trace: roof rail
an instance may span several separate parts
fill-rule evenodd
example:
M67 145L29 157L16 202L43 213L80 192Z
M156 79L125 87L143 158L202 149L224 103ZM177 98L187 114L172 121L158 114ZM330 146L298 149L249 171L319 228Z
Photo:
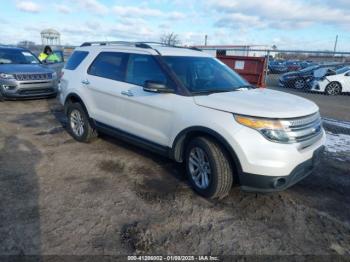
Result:
M152 49L156 51L159 55L161 55L159 51L155 48L154 48L150 45L157 45L175 48L181 48L194 50L198 51L202 51L202 50L195 47L184 47L167 44L159 42L138 42L120 41L96 41L92 42L85 42L79 46L82 47L96 45L104 46L109 45L120 45L137 47L142 48Z

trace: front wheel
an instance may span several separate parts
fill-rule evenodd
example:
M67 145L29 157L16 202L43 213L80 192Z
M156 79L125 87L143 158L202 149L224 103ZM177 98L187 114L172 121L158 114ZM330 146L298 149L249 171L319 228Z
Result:
M90 142L97 136L97 132L95 128L93 128L89 120L89 118L86 112L80 103L74 103L68 105L67 115L68 121L68 128L69 132L73 137L75 139L80 142Z
M229 192L233 183L233 174L230 162L226 152L222 149L220 145L210 138L202 137L197 137L192 140L186 150L186 170L190 182L195 191L204 197L213 199L216 198L224 198Z
M328 95L336 95L340 94L342 89L341 85L337 82L332 82L328 84L325 90L325 93Z
M295 81L294 86L296 89L305 89L306 85L306 81L304 79L300 78L301 79L298 79Z

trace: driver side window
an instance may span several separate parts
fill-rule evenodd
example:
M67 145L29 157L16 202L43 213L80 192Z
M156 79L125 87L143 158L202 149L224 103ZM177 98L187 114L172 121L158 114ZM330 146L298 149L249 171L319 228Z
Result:
M134 54L130 54L127 70L126 78L126 82L141 86L144 86L145 81L152 81L161 83L166 84L169 88L170 82L167 76L163 71L160 66L154 58L150 55Z

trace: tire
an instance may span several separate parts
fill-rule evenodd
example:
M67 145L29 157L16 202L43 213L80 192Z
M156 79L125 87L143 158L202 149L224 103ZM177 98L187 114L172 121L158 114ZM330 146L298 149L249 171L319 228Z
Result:
M332 82L328 84L325 90L325 92L327 95L331 95L333 96L338 95L340 94L342 90L342 85L341 87L340 83L336 82Z
M98 135L96 129L92 126L89 118L87 113L83 107L80 103L70 103L72 104L68 104L67 112L67 116L68 122L67 127L69 132L76 141L88 143L94 140L97 136Z
M197 137L190 142L186 150L186 170L189 181L195 191L202 196L211 199L219 198L220 199L228 195L233 183L233 174L231 165L227 154L216 141L210 138L204 137ZM207 172L209 168L210 172Z
M306 87L306 81L304 79L300 78L296 80L295 80L294 84L294 88L297 89L302 90L300 89L305 89Z

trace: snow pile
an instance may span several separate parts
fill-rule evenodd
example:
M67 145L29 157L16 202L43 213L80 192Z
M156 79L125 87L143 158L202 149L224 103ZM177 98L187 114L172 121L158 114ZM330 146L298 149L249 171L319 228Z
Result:
M350 135L342 134L334 134L330 132L327 132L326 146L326 151L333 153L337 153L346 152L350 154Z
M333 119L327 118L322 118L323 122L327 124L333 125L334 126L343 128L350 129L350 122L345 121L341 121Z

